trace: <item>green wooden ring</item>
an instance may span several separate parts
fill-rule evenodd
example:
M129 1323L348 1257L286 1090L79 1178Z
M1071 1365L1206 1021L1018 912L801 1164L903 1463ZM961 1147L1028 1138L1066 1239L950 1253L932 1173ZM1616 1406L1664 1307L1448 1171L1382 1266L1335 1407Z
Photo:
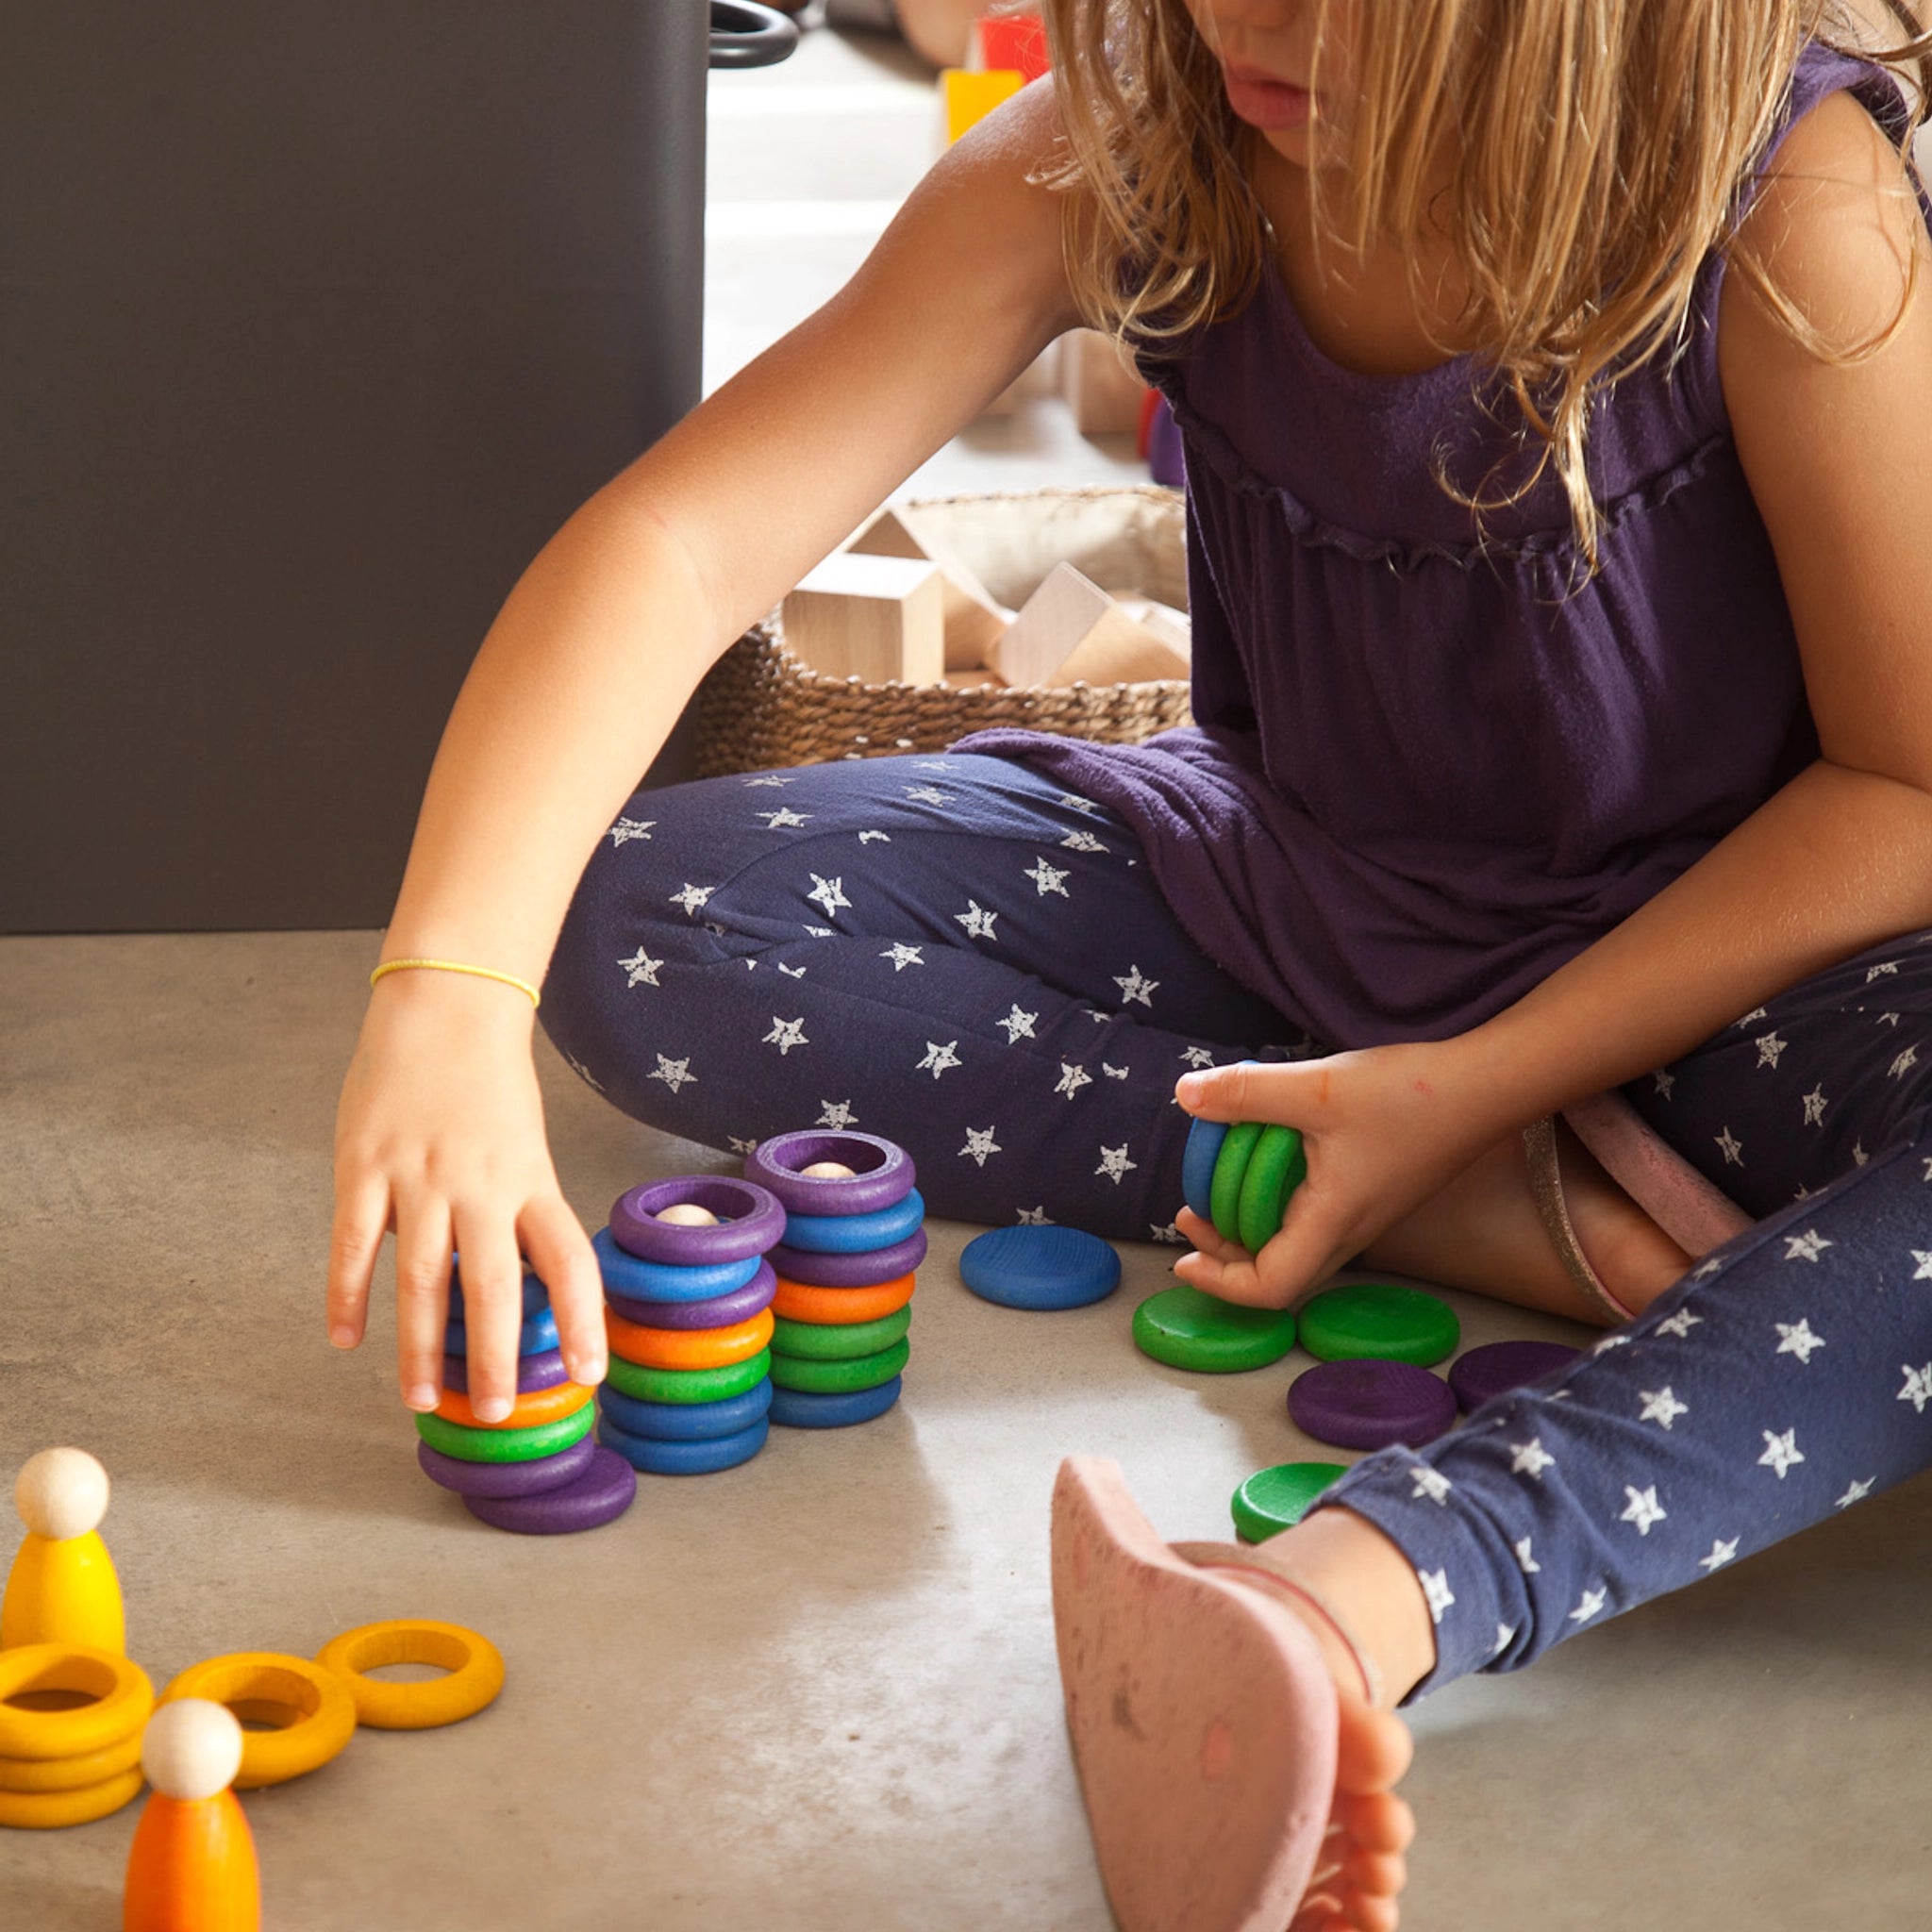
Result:
M1260 1123L1239 1123L1230 1126L1215 1161L1210 1190L1211 1219L1218 1232L1228 1241L1240 1241L1239 1205L1241 1188L1251 1156L1263 1132Z
M434 1414L418 1414L414 1419L418 1434L433 1450L459 1460L475 1463L504 1463L534 1460L555 1455L587 1436L595 1423L595 1403L586 1403L581 1408L557 1421L520 1428L488 1429L459 1424Z
M794 1359L845 1360L880 1352L906 1339L911 1315L910 1305L874 1321L849 1324L814 1324L775 1317L772 1347L774 1353Z
M1252 1254L1257 1254L1281 1227L1289 1196L1307 1174L1301 1133L1291 1127L1271 1124L1264 1127L1248 1160L1240 1190L1237 1212L1240 1242Z
M1300 1522L1317 1496L1347 1472L1347 1465L1328 1462L1304 1461L1274 1466L1253 1474L1236 1491L1231 1500L1231 1512L1238 1536L1244 1541L1259 1542Z
M903 1340L890 1348L863 1357L835 1360L804 1359L774 1354L771 1373L774 1387L800 1392L827 1394L856 1392L882 1385L902 1372L909 1357L909 1343Z
M725 1400L746 1392L768 1375L773 1362L769 1347L741 1362L703 1370L667 1370L633 1364L612 1355L606 1378L611 1387L641 1401L689 1405Z

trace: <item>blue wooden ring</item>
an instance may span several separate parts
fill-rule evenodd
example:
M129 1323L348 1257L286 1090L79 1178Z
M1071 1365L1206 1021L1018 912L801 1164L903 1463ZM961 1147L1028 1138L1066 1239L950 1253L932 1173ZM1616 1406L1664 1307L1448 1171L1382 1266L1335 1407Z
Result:
M767 1376L738 1396L699 1404L656 1403L630 1396L608 1384L600 1388L597 1398L603 1416L627 1435L661 1441L714 1440L744 1431L770 1412L773 1386Z
M522 1324L518 1352L520 1357L528 1357L559 1348L559 1337L553 1310L546 1306L525 1319ZM453 1314L445 1324L444 1354L467 1355L466 1326L458 1316Z
M838 1394L818 1394L774 1388L770 1419L774 1425L801 1428L832 1428L866 1423L886 1412L899 1400L903 1378L898 1376L868 1390Z
M916 1270L927 1253L927 1236L922 1227L905 1240L887 1247L856 1254L815 1253L783 1244L772 1248L768 1257L780 1278L808 1286L841 1288L865 1287L897 1279Z
M1184 1200L1189 1208L1205 1222L1212 1222L1211 1192L1214 1166L1228 1130L1228 1124L1196 1118L1191 1125L1184 1153L1182 1185Z
M732 1260L695 1265L643 1260L620 1247L607 1227L591 1237L606 1289L634 1300L664 1302L698 1301L710 1299L742 1287L757 1274L762 1258L755 1255Z
M634 1436L602 1420L598 1425L599 1441L626 1459L636 1470L656 1474L685 1475L715 1473L750 1460L766 1444L770 1420L761 1416L755 1424L730 1436L692 1441L666 1441Z
M548 1305L548 1289L535 1273L525 1268L521 1281L522 1313L526 1318ZM453 1254L452 1264L450 1307L456 1319L463 1319L462 1279L459 1256Z
M678 1176L632 1188L617 1198L609 1213L609 1231L617 1244L640 1258L673 1264L694 1265L741 1259L764 1253L783 1233L785 1210L776 1198L762 1187L728 1175ZM682 1204L699 1205L720 1218L715 1225L684 1225L657 1219L662 1209Z
M698 1302L637 1300L607 1291L606 1301L609 1307L625 1319L645 1326L663 1329L694 1330L732 1326L754 1316L771 1305L776 1291L777 1278L768 1260L760 1257L757 1264L758 1272L742 1286L727 1293Z
M925 1205L918 1190L913 1188L893 1206L870 1212L837 1215L788 1214L783 1241L786 1248L822 1254L852 1254L874 1251L905 1240L924 1224Z
M516 1386L517 1393L532 1392L558 1386L570 1378L560 1351L550 1350L520 1357ZM452 1392L468 1394L467 1356L453 1353L444 1356L443 1388Z
M912 1189L917 1174L910 1156L895 1143L881 1137L846 1130L804 1130L781 1135L759 1143L745 1159L745 1176L770 1191L789 1211L808 1215L831 1216L869 1212L891 1206ZM849 1177L806 1176L800 1169L832 1160L854 1170Z

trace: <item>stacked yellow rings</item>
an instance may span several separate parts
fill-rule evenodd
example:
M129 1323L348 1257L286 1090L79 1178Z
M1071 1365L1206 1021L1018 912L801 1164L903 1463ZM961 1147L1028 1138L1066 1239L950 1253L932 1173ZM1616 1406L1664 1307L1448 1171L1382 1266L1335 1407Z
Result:
M91 1822L117 1811L138 1794L143 1783L139 1762L140 1736L156 1700L145 1672L125 1657L90 1647L42 1643L0 1651L0 1825L45 1829ZM77 1694L90 1700L81 1705L52 1708L25 1707L20 1699L42 1700L51 1693L64 1700Z
M162 1703L193 1696L226 1706L244 1725L242 1765L233 1782L239 1790L275 1785L319 1768L339 1755L355 1734L357 1708L346 1686L335 1673L305 1657L275 1653L237 1653L208 1659L182 1672L166 1687ZM246 1730L250 1723L275 1728Z

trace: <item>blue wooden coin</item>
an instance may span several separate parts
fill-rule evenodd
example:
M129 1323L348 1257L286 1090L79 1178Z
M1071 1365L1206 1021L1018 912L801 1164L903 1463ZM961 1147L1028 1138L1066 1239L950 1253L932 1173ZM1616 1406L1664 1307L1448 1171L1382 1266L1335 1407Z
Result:
M769 1420L762 1418L745 1429L725 1437L676 1441L633 1436L605 1420L598 1424L598 1441L625 1459L636 1470L656 1474L686 1475L714 1473L749 1461L763 1447L769 1433Z
M753 1256L735 1260L692 1265L646 1260L629 1254L617 1244L607 1226L591 1237L606 1290L634 1300L670 1302L702 1301L734 1291L751 1281L761 1265L761 1257Z
M767 1376L739 1395L711 1402L691 1404L657 1403L630 1396L606 1383L599 1389L597 1400L603 1416L628 1435L661 1441L707 1441L740 1434L760 1421L771 1409L773 1386Z
M1191 1123L1184 1151L1182 1191L1186 1205L1204 1222L1212 1222L1211 1193L1214 1166L1228 1130L1228 1124L1197 1119Z
M771 1415L773 1424L799 1428L833 1428L866 1423L888 1411L899 1399L904 1378L897 1376L872 1389L843 1393L825 1394L781 1389L774 1390Z
M1064 1310L1099 1302L1114 1291L1121 1278L1121 1257L1107 1241L1082 1231L1058 1225L1027 1225L991 1230L970 1241L960 1256L959 1270L964 1284L980 1298L1007 1307L1031 1310Z
M908 1238L923 1224L925 1209L922 1194L915 1188L892 1205L867 1213L814 1215L791 1213L787 1218L782 1243L792 1250L824 1254L856 1254L885 1248Z

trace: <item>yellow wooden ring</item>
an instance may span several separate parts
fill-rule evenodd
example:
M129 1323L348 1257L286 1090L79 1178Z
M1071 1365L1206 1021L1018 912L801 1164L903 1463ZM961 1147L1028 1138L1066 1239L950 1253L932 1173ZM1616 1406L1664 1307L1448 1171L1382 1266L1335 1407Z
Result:
M0 1792L31 1793L75 1790L106 1781L140 1765L142 1732L138 1727L125 1739L102 1749L68 1758L44 1760L0 1757Z
M467 1393L445 1390L433 1412L446 1421L470 1428L497 1429L536 1426L569 1418L593 1400L594 1391L591 1387L566 1382L546 1390L526 1392L514 1398L510 1415L495 1423L485 1423L475 1415Z
M430 1728L457 1722L485 1708L501 1690L505 1673L503 1656L488 1639L460 1625L427 1620L392 1620L358 1626L333 1639L318 1655L318 1662L340 1675L353 1698L361 1724L387 1729ZM449 1675L418 1681L377 1681L362 1674L388 1665L405 1663L441 1666Z
M131 1733L138 1735L155 1705L153 1687L144 1671L123 1655L86 1646L43 1643L18 1646L0 1652L0 1756L42 1761L73 1758L120 1743ZM85 1692L96 1701L74 1708L48 1710L24 1708L8 1700L43 1691Z
M119 1810L138 1795L143 1786L142 1773L138 1768L79 1790L27 1792L0 1790L0 1825L20 1828L57 1828L93 1822Z
M275 1785L317 1769L341 1753L358 1724L355 1705L338 1677L306 1657L275 1653L236 1653L211 1658L186 1669L166 1687L161 1703L195 1696L225 1705L242 1722L280 1723L279 1729L244 1731L242 1763L234 1781L237 1790ZM291 1710L293 1722L282 1722Z

